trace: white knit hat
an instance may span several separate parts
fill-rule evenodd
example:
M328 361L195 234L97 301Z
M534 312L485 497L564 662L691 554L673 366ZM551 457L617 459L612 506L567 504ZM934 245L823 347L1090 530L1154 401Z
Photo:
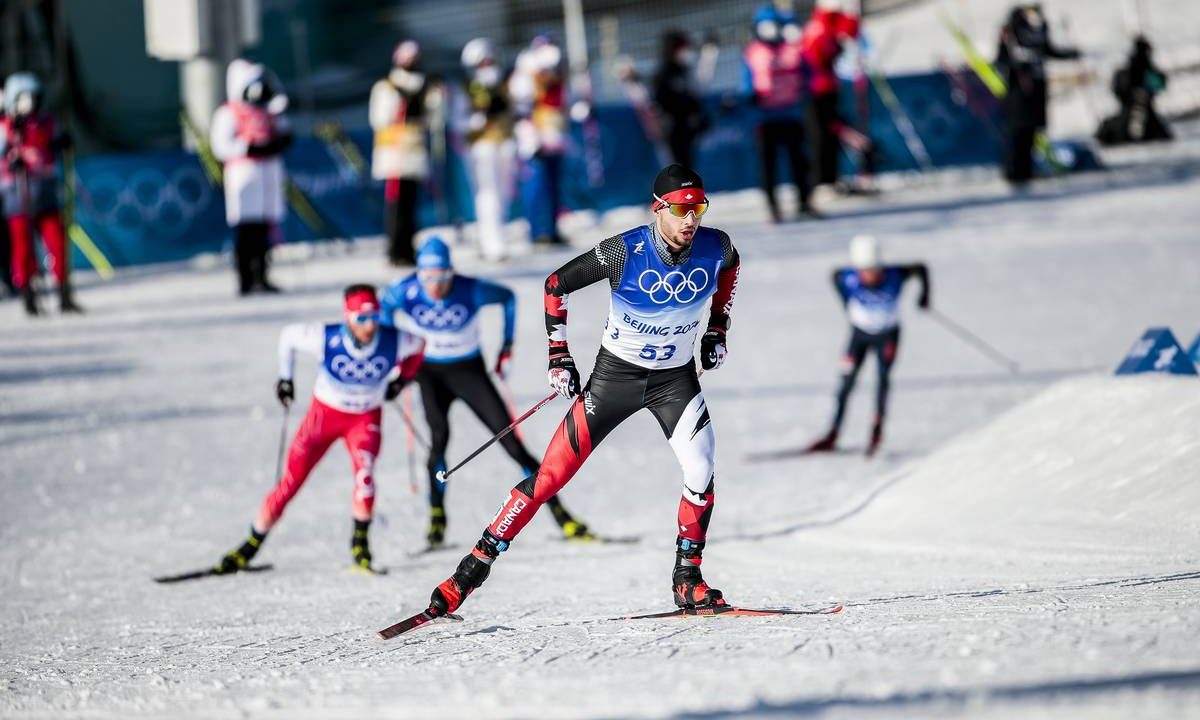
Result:
M879 245L875 237L864 234L853 236L850 242L850 256L852 265L857 269L869 269L879 267L881 263Z

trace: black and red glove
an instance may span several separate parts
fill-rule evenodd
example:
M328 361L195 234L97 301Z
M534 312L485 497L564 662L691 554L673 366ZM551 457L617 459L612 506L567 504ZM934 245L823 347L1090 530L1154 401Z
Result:
M580 376L573 359L565 343L558 344L552 343L549 352L548 380L550 388L563 397L571 398L581 393Z

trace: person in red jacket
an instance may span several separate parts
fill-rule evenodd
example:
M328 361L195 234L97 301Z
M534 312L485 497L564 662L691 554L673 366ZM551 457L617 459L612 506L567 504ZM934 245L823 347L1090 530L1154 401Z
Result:
M860 15L845 8L848 0L818 0L809 21L805 25L801 39L804 58L809 67L809 92L811 96L809 120L815 143L815 184L835 184L838 178L838 155L841 139L853 129L840 118L838 111L839 79L833 68L843 50L843 43L856 39L860 32Z
M787 29L794 26L794 16L778 11L774 4L767 3L754 16L754 38L745 48L743 54L742 90L754 107L760 156L762 188L767 199L772 221L778 223L782 218L775 191L777 181L776 156L781 148L786 151L799 202L799 215L815 218L820 216L810 203L811 184L804 144L804 111L807 68L798 42Z
M59 287L60 309L63 313L83 312L74 301L69 278L66 236L57 196L56 159L66 141L53 117L41 110L42 91L40 83L33 74L21 72L7 78L4 91L5 114L0 120L0 186L11 242L12 281L16 291L23 296L26 312L31 315L38 314L36 294L31 282L38 269L33 242L35 225L52 259L53 271Z

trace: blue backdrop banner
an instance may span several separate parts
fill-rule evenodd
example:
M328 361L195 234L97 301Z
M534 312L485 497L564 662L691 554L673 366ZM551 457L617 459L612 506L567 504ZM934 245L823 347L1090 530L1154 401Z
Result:
M182 151L84 157L77 161L78 191L76 219L114 266L178 260L228 247L230 233L225 224L222 191L208 182L196 157ZM383 184L373 180L346 146L311 137L298 139L285 155L289 178L297 189L282 231L286 241L362 236L382 233ZM994 164L1001 153L1000 107L974 74L950 71L893 77L887 80L935 167ZM581 126L575 125L563 167L561 207L601 210L646 202L649 183L665 159L647 137L634 110L626 105L603 105L594 110L599 131L588 143ZM715 97L707 100L713 127L698 142L696 161L710 191L737 190L757 186L759 175L753 109L744 102ZM418 207L421 226L474 221L474 206L462 150L449 137L443 166L435 168ZM872 87L868 96L867 130L879 149L877 172L920 169L897 125L897 120ZM370 157L371 132L361 129L345 136L360 157ZM848 83L841 94L843 117L854 123L859 100ZM521 216L520 193L515 192L511 216ZM785 164L780 157L781 181L791 181ZM853 172L849 158L843 157L843 172ZM78 267L87 265L81 254L74 259Z

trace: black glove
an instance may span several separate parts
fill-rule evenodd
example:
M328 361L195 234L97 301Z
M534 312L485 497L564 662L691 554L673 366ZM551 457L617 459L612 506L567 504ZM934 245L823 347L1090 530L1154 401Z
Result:
M548 374L549 386L560 395L567 398L571 398L581 393L580 376L572 356L565 349L557 350L552 348L549 361Z
M726 330L719 328L711 328L701 337L701 348L700 352L701 366L703 370L714 370L719 368L725 360L727 355L726 336Z
M407 381L400 377L388 382L385 392L385 399L389 401L393 400L399 396L406 385Z
M277 398L283 407L288 408L295 397L293 381L285 379L281 379L277 381L275 389Z

